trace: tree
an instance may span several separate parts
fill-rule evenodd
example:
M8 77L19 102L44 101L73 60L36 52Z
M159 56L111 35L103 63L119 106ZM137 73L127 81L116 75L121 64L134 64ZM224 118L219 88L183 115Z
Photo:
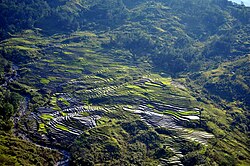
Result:
M3 114L5 119L9 119L14 113L14 109L13 105L8 102L4 104L3 109Z
M187 68L187 64L185 60L182 58L178 58L174 60L172 61L174 62L170 63L170 70L174 73L182 72L183 71Z

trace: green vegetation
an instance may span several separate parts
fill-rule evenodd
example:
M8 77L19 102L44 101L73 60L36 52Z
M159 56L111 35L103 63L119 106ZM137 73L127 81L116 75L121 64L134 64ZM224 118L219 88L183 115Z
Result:
M153 156L159 157L168 157L172 155L171 151L160 146L162 139L158 134L148 129L147 125L140 121L136 121L131 123L123 123L112 128L108 128L107 126L97 127L99 128L89 130L88 132L75 141L71 149L72 155L73 153L73 158L77 158L77 160L73 160L73 164L78 164L82 163L87 164L101 163L105 162L111 164L146 164L158 164L158 163ZM81 148L81 154L76 153L76 147ZM136 130L132 130L132 134L130 128L134 128ZM89 149L89 143L93 144ZM104 160L104 155L107 157Z
M44 123L40 123L39 125L39 129L38 132L48 133L46 131L45 124Z
M53 96L52 98L51 96L50 104L53 106L57 106L57 98Z
M47 84L51 81L50 80L43 78L40 80L40 83L45 84Z
M82 112L81 115L85 117L89 116L89 113L87 112Z
M175 117L179 118L179 114L175 112L171 111L164 111L163 114L175 116Z
M67 116L67 113L61 111L60 114L63 116Z
M70 130L66 127L62 125L57 124L56 127L57 128L65 131L69 131Z
M49 120L54 118L52 115L48 114L42 114L40 117L44 120Z
M49 150L50 149L46 149L39 147L38 147L33 144L28 142L12 136L12 135L4 133L1 132L0 137L0 161L2 165L43 165L47 166L55 164L55 160L56 162L61 156L58 152Z
M70 103L66 100L64 98L60 98L57 100L63 102L64 105L69 106L70 106Z
M249 145L250 71L249 39L250 33L250 8L243 5L237 5L227 0L157 0L153 1L145 0L70 0L34 0L30 2L26 0L1 1L0 8L0 143L0 162L4 165L54 165L61 157L58 152L39 147L15 137L20 133L38 144L70 150L71 165L171 165L171 162L179 162L185 165L248 165L250 161ZM195 116L197 120L188 120L186 116Z
M9 130L10 124L12 124L10 120L10 119L17 111L19 107L19 105L22 99L22 96L17 93L13 92L10 92L10 91L0 87L0 98L1 96L0 105L0 117L1 123L4 126L0 125L2 131L3 130ZM1 127L5 126L6 127L7 127L6 129ZM7 125L4 125L5 124Z

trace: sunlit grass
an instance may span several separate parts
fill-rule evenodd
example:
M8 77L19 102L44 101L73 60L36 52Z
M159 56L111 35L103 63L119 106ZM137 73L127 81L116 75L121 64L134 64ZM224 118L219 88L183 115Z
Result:
M52 115L48 114L42 114L40 117L44 120L50 120L54 118Z

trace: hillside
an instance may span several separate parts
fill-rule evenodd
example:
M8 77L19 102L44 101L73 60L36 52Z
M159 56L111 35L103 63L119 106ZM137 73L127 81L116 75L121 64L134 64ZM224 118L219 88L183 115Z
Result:
M224 0L153 0L69 0L36 0L30 1L24 0L2 1L0 3L0 56L1 60L0 71L0 107L1 131L0 161L6 165L10 165L14 163L35 165L35 163L52 165L57 163L75 165L246 165L250 164L249 139L249 126L250 90L249 86L250 48L250 8ZM5 143L10 138L10 144L17 144L17 152L24 147L27 157L22 157ZM46 155L41 155L41 149L46 149Z

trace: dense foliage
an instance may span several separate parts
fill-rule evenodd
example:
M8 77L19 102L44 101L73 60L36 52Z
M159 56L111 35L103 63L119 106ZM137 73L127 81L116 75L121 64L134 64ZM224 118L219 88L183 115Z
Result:
M56 162L61 156L57 151L53 151L39 147L38 147L31 143L23 140L19 138L14 137L10 134L5 133L1 132L0 135L0 159L1 165L28 165L51 166L55 164Z

